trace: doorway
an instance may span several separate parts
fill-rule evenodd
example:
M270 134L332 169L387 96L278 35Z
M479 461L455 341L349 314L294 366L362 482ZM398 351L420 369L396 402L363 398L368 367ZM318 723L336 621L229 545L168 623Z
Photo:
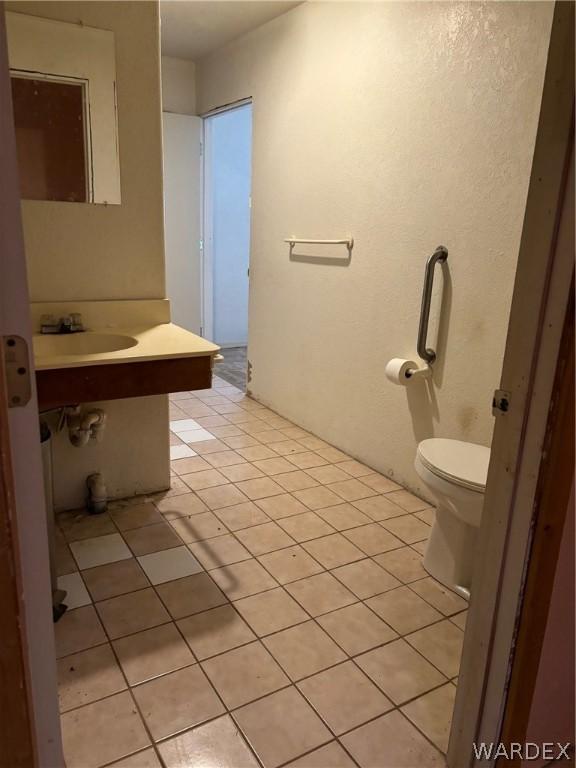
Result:
M222 346L224 359L219 366L218 375L241 389L245 389L247 363L250 231L251 192L252 118L251 102L204 116L204 196L203 281L203 335Z

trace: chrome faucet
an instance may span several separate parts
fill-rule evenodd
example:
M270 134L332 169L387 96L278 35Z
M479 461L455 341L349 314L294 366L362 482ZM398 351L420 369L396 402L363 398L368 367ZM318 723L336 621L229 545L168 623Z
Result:
M42 315L40 323L41 325L40 334L64 334L82 332L86 330L82 321L82 317L80 313L72 313L62 317L57 320L53 315Z

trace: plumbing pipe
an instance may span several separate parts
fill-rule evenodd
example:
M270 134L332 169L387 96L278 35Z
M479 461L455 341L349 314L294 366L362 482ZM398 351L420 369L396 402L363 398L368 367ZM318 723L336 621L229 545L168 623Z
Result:
M79 406L74 407L67 410L67 423L70 442L76 447L84 447L92 437L100 442L103 436L103 432L106 422L106 415L104 411L100 409L94 409L83 414Z
M107 505L107 488L100 473L93 473L87 477L86 482L88 493L87 507L90 514L99 514L105 512Z

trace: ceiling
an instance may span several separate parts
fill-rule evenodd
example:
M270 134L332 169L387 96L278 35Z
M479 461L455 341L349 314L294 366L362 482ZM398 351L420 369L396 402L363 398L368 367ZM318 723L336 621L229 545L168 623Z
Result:
M300 2L282 2L278 0L258 0L254 1L236 0L213 0L206 2L202 0L160 0L161 24L162 54L192 60L198 59L223 46L234 39L297 6Z

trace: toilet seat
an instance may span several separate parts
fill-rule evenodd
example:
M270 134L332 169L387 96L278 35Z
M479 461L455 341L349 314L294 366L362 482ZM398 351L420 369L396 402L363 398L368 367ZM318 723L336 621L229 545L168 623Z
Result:
M457 440L438 438L431 438L421 442L418 447L418 456L422 464L435 475L461 487L478 492L483 493L485 489L490 455L490 449L484 446Z

